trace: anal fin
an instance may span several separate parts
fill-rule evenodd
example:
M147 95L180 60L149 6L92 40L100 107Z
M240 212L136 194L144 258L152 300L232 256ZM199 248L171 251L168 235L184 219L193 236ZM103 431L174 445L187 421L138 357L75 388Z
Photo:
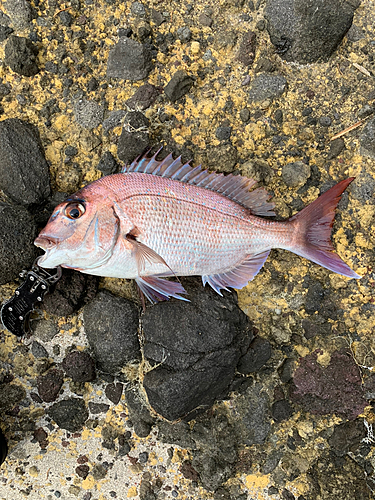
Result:
M167 300L172 297L182 300L187 301L189 300L177 294L181 294L187 293L183 286L178 282L170 281L160 278L153 276L143 276L135 279L136 282L140 290L147 298L152 304L159 301Z
M203 286L207 283L220 295L222 295L220 291L221 289L228 290L228 287L240 289L247 285L247 283L255 277L263 266L270 253L270 249L266 251L255 255L249 256L234 268L224 273L211 275L202 276Z

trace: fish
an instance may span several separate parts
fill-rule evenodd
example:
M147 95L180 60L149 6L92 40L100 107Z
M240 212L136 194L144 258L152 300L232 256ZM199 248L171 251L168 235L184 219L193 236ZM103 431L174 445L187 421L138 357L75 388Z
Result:
M157 153L150 158L146 153L115 174L105 176L85 186L56 207L44 229L39 234L34 243L46 252L39 258L38 265L45 268L65 267L97 276L134 279L143 295L153 303L173 297L184 300L186 292L179 280L179 276L202 276L203 285L209 284L220 296L223 290L243 288L258 274L273 248L284 249L349 278L361 278L334 251L331 235L337 205L344 191L355 178L351 177L341 181L289 219L278 221L268 218L275 215L269 193L262 187L254 188L256 181L239 175L216 173L182 162L180 157L174 159L171 153L162 160L157 160ZM177 280L164 279L175 276Z

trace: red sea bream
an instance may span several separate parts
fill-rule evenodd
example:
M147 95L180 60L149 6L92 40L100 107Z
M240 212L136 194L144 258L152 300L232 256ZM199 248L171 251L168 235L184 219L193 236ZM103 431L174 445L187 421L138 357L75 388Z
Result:
M300 212L288 220L279 222L264 218L275 215L267 192L262 188L249 191L255 184L254 180L238 176L210 173L198 167L194 168L169 155L159 162L155 157L146 157L134 162L120 173L104 177L86 186L56 207L46 226L34 242L46 252L39 260L39 265L48 268L60 266L99 276L135 279L140 289L151 302L179 296L186 291L179 282L163 279L167 276L202 275L203 284L207 283L217 292L228 287L240 289L256 276L273 248L285 249L350 278L360 278L334 251L330 238L336 207L343 192L354 178L341 181Z

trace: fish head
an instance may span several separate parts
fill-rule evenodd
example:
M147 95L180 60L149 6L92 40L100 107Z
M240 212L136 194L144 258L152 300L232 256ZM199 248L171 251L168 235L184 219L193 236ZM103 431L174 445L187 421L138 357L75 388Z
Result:
M58 205L54 210L47 224L33 243L44 250L45 254L39 258L38 263L43 268L53 268L60 266L84 271L97 268L105 264L111 256L119 233L119 223L112 206L113 193L108 192L103 186L97 186L93 183L74 194Z

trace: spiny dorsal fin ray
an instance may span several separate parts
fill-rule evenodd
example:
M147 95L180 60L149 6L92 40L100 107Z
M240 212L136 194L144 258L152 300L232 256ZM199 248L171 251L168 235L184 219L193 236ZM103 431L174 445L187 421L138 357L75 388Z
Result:
M121 173L127 173L134 172L150 174L168 178L207 189L217 192L242 205L250 209L254 215L271 216L276 214L273 212L274 204L267 201L271 197L264 188L258 188L250 192L249 189L256 184L255 180L236 175L230 174L225 176L221 173L211 173L206 170L202 170L201 166L193 167L188 163L183 164L180 156L174 160L171 153L161 161L155 159L160 151L160 149L150 158L146 154L132 162L132 164L123 168Z

